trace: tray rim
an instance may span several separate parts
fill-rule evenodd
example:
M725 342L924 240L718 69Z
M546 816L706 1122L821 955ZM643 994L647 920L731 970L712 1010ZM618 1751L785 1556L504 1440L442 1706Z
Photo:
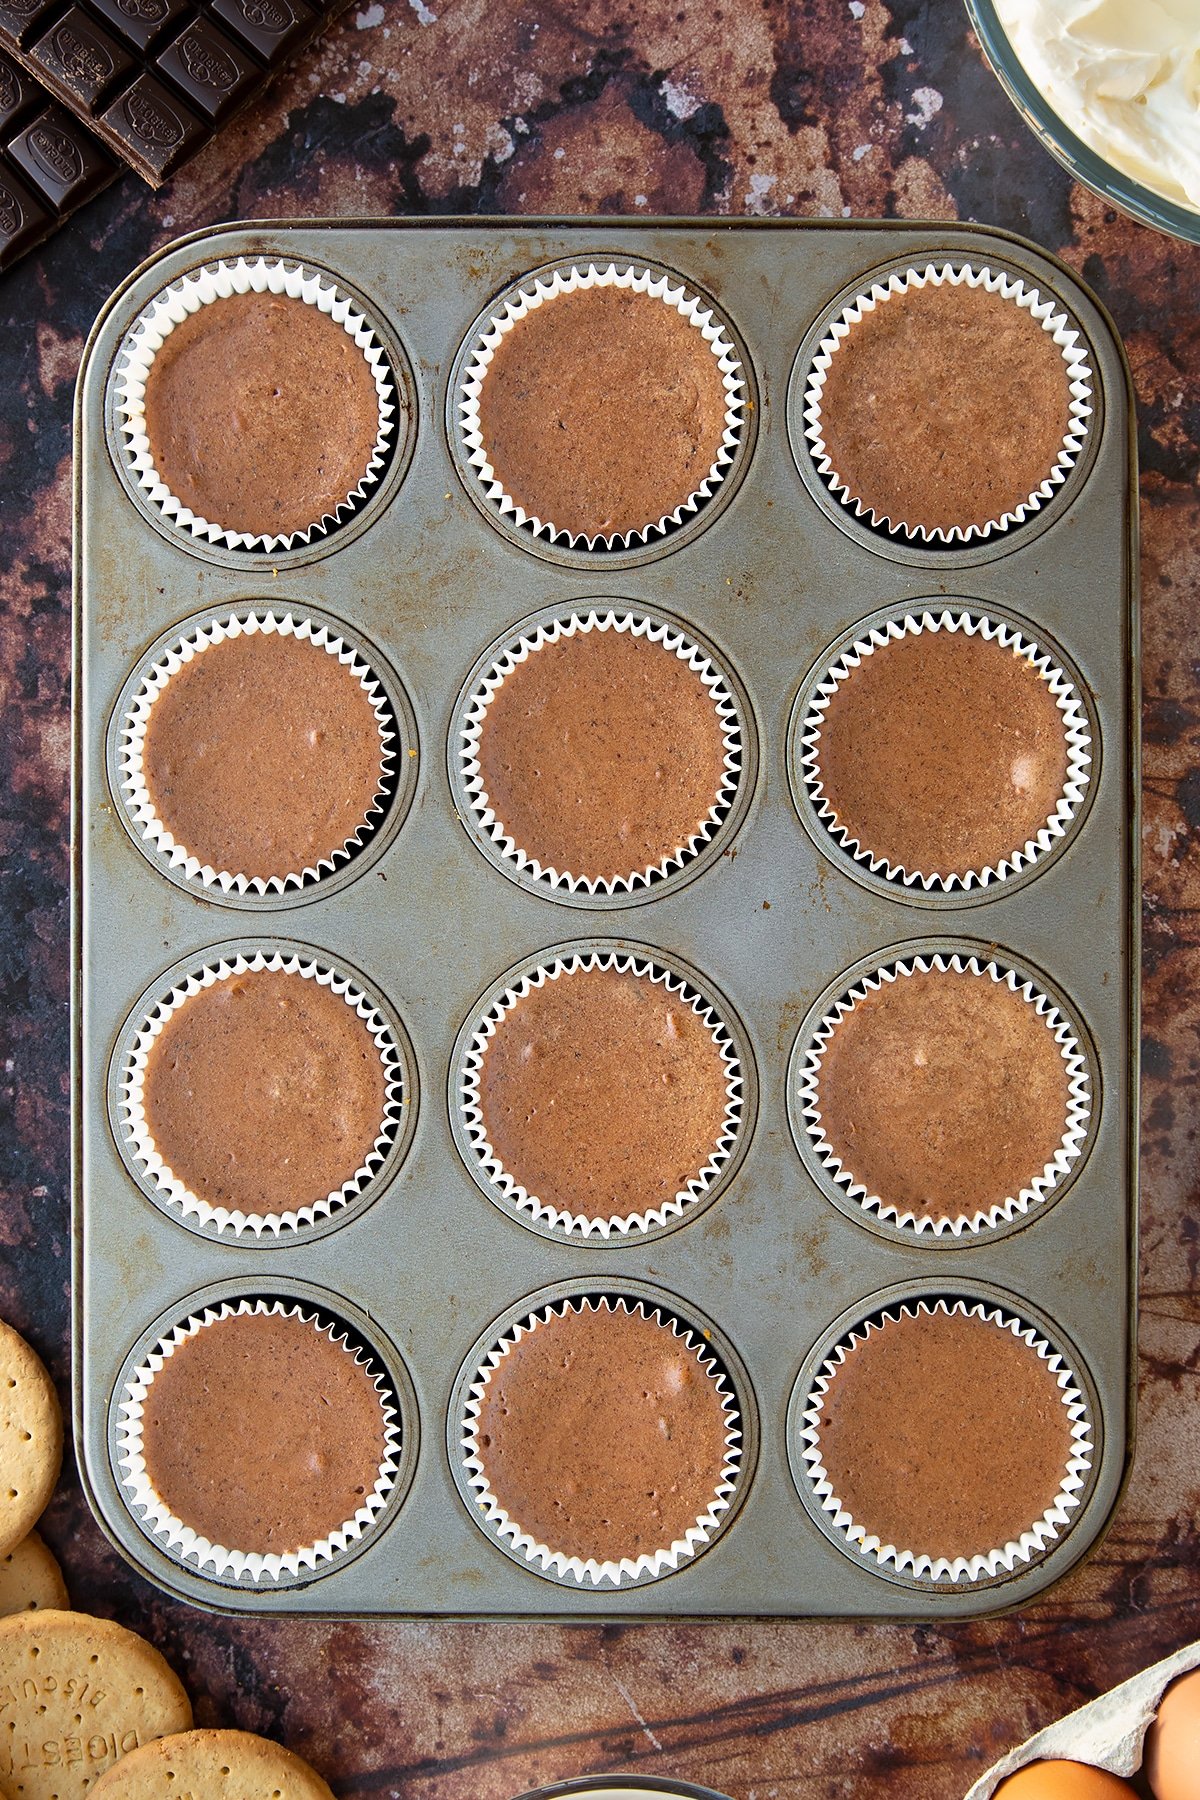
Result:
M85 390L107 322L133 287L154 269L193 247L248 233L490 230L494 232L573 231L604 237L625 231L878 233L882 243L898 233L928 233L934 243L978 235L1040 261L1085 296L1105 330L1123 384L1128 491L1124 538L1128 569L1125 691L1113 697L1125 709L1127 747L1125 795L1129 826L1124 941L1129 1034L1124 1050L1129 1095L1127 1169L1129 1263L1125 1320L1130 1350L1125 1383L1126 1427L1122 1466L1110 1509L1087 1542L1058 1568L1051 1582L1023 1598L945 1615L948 1623L967 1617L1005 1617L1035 1603L1103 1545L1119 1512L1134 1464L1137 1440L1140 1202L1141 884L1141 655L1140 526L1135 389L1127 352L1111 313L1083 276L1053 252L1020 234L981 222L922 219L834 219L715 216L447 214L416 217L325 217L228 221L174 238L142 260L108 297L87 336L80 362L73 407L71 695L69 881L71 1152L71 1412L79 1482L94 1520L121 1559L162 1591L216 1615L253 1618L260 1610L199 1601L138 1561L105 1519L89 1472L82 1419L83 1255L82 1217L83 1136L77 1096L82 1075L82 775L84 751L81 711L83 631L79 596L82 573L82 436ZM802 1626L815 1615L852 1623L904 1625L930 1622L924 1613L867 1612L837 1615L696 1613L547 1615L541 1612L335 1613L317 1608L280 1615L300 1619L384 1620L427 1619L593 1625L701 1623L743 1617L786 1619Z

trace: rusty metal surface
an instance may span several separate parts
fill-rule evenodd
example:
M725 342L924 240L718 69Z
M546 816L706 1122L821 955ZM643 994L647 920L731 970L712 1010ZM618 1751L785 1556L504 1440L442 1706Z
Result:
M69 1476L45 1523L78 1602L150 1632L190 1683L201 1719L270 1731L315 1760L345 1800L404 1793L418 1800L501 1800L539 1782L608 1767L682 1776L748 1799L779 1793L805 1800L956 1800L995 1753L1048 1720L1200 1633L1200 1340L1197 1086L1200 1070L1200 662L1194 649L1200 542L1200 329L1194 304L1200 255L1120 219L1079 189L1033 144L981 63L957 7L906 0L691 7L389 2L350 12L318 54L159 197L123 183L0 286L0 1056L0 1311L39 1345L66 1394L68 1317L67 904L70 397L84 335L105 294L146 252L180 232L234 216L448 210L759 211L980 219L1027 233L1080 271L1112 309L1133 360L1141 417L1145 793L1142 1381L1138 1464L1112 1534L1095 1559L1018 1617L943 1627L776 1624L566 1629L528 1626L333 1626L215 1621L158 1598L105 1548Z

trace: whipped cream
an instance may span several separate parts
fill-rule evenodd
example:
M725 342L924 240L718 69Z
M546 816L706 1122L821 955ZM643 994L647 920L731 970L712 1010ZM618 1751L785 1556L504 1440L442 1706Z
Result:
M996 10L1016 54L1032 81L1070 130L1111 166L1163 197L1200 212L1200 0L995 0Z

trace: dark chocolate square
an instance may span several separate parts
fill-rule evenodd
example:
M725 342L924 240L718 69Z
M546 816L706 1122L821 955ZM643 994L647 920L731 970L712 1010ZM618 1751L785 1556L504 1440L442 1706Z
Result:
M46 95L29 74L7 57L0 53L0 133L5 133L18 122L24 120L45 103Z
M159 41L172 29L176 27L188 9L189 0L87 0L89 10L103 20L108 28L127 45L142 53Z
M264 62L273 67L279 64L316 29L316 18L302 0L211 0L208 12L226 26Z
M31 190L12 168L0 160L0 267L5 267L45 234L54 218L50 209L36 198Z
M79 6L72 6L62 19L32 45L28 53L32 60L60 82L88 110L96 109L104 98L134 67L131 56L114 37L87 17Z
M122 143L132 164L153 183L160 182L176 167L199 148L209 135L208 127L153 75L144 74L103 113L102 122Z
M8 156L27 175L35 191L57 211L66 212L99 191L117 171L113 159L82 125L58 106L51 106L8 144Z
M44 23L57 10L52 0L0 0L0 41L6 41L16 45L25 45L44 28Z
M266 79L258 67L227 35L202 17L188 25L173 42L158 54L155 66L174 83L194 109L215 123L219 123Z

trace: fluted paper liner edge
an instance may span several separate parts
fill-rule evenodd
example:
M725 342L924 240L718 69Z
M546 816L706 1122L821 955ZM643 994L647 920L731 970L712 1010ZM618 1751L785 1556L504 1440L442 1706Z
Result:
M806 439L815 468L835 498L855 516L894 536L919 545L963 546L1000 536L1038 512L1064 483L1084 450L1094 408L1094 378L1081 332L1055 297L1044 297L1036 286L987 266L948 262L894 272L855 298L831 322L814 355L805 384L803 413ZM1059 455L1039 486L1023 501L999 517L978 525L929 528L892 519L858 496L833 467L823 437L822 396L831 362L864 315L909 289L945 285L981 288L1000 295L1026 310L1050 334L1062 353L1069 384L1068 424Z
M353 858L379 825L397 787L398 728L388 696L370 666L357 650L327 627L305 617L300 609L279 613L264 609L241 608L221 619L214 619L168 645L145 672L120 724L118 755L121 800L138 834L149 850L191 881L226 894L263 896L308 888ZM193 660L219 644L259 632L307 642L331 655L357 680L372 707L379 728L380 766L375 792L358 828L328 855L302 869L266 875L214 868L177 841L158 813L147 786L143 760L144 744L153 708L175 674Z
M204 965L186 975L147 1009L133 1038L119 1075L119 1112L126 1139L123 1146L164 1201L182 1216L240 1239L249 1232L258 1237L282 1234L330 1217L367 1189L398 1139L405 1102L402 1056L389 1025L355 982L332 967L300 954L256 951L251 955L235 954ZM214 1206L195 1194L168 1166L150 1135L144 1109L144 1074L153 1045L168 1020L201 991L232 976L263 971L292 974L327 987L352 1007L374 1040L385 1074L384 1109L375 1143L362 1164L335 1190L318 1201L281 1212L260 1213Z
M679 1218L715 1184L732 1156L743 1128L745 1080L740 1053L715 1002L689 979L649 956L607 950L556 956L527 973L486 1006L455 1069L455 1079L461 1121L476 1158L491 1187L514 1208L575 1238L630 1238ZM516 1002L547 982L594 970L615 970L659 983L686 1002L708 1030L723 1060L726 1078L726 1103L721 1131L704 1166L671 1199L643 1213L597 1216L561 1209L533 1194L511 1176L488 1138L481 1103L479 1079L488 1046Z
M397 438L399 418L396 383L384 350L356 302L340 292L331 277L300 265L289 267L280 258L236 258L187 273L165 288L145 307L123 344L114 373L116 418L125 466L143 496L171 526L203 543L231 549L271 553L291 550L319 540L359 510L379 481ZM151 366L170 333L190 314L221 299L248 292L282 294L314 306L340 324L363 354L376 388L379 412L378 434L359 483L329 511L300 531L277 534L238 531L194 513L172 492L155 466L145 426L145 390Z
M598 550L634 549L660 540L696 512L716 491L727 474L743 438L748 391L738 352L716 313L679 278L640 267L636 262L623 265L588 262L554 269L517 288L476 334L460 380L457 403L459 437L469 467L496 513L518 527L528 526L534 536L575 549ZM709 472L684 502L641 528L608 535L576 533L527 512L506 489L490 462L479 422L480 398L497 346L520 321L553 297L583 289L612 286L651 296L674 308L699 331L716 359L722 376L726 405L723 438Z
M509 643L476 680L456 715L454 754L477 832L507 864L549 888L590 895L635 892L665 880L690 865L717 833L735 805L745 768L746 740L738 703L721 670L685 631L640 610L580 608L538 624ZM658 863L617 876L587 877L546 864L516 842L490 804L479 764L479 744L492 696L516 667L546 646L578 634L612 629L648 639L674 654L696 673L708 692L720 720L724 752L721 784L706 816L689 838Z
M960 1588L1015 1572L1047 1551L1069 1527L1086 1486L1093 1460L1093 1430L1085 1397L1063 1355L1034 1328L993 1303L937 1300L907 1300L853 1326L826 1358L808 1393L800 1436L806 1479L822 1510L847 1545L869 1563L931 1583ZM850 1350L904 1315L912 1319L940 1314L947 1316L977 1317L1024 1340L1055 1374L1070 1423L1071 1448L1058 1492L1041 1517L1031 1522L1018 1538L969 1557L935 1557L914 1547L887 1544L856 1521L837 1495L820 1456L819 1429L824 1400Z
M1067 835L1082 810L1091 776L1093 739L1087 713L1073 681L1050 654L1008 622L990 618L983 609L951 606L905 613L876 626L837 653L812 693L801 727L798 772L817 815L832 841L871 872L898 886L930 892L970 891L1006 881L1033 865ZM1047 684L1062 718L1067 764L1062 790L1055 809L1035 836L992 865L960 872L911 870L862 844L841 824L825 792L821 776L821 740L829 704L841 683L849 681L864 659L905 636L942 630L980 636L1022 656Z
M318 1572L363 1536L383 1511L397 1480L401 1442L400 1415L385 1374L364 1350L351 1347L332 1321L322 1323L319 1311L294 1303L241 1300L210 1306L171 1328L127 1381L119 1406L118 1459L126 1504L139 1513L142 1526L182 1563L194 1563L201 1573L217 1578L249 1576L255 1584L299 1576L303 1570ZM174 1514L152 1486L144 1464L142 1426L145 1400L159 1371L182 1343L231 1316L292 1316L312 1324L373 1375L384 1419L385 1453L374 1488L354 1516L317 1543L286 1554L246 1552L211 1542Z
M977 955L942 953L892 957L859 977L833 1005L811 1033L797 1077L795 1095L806 1134L825 1170L847 1196L884 1221L920 1234L968 1239L1030 1212L1058 1189L1081 1155L1091 1125L1093 1106L1088 1062L1075 1031L1053 1000L1030 978L995 960L981 960ZM1067 1101L1061 1141L1053 1159L1027 1185L987 1210L944 1217L904 1211L869 1190L839 1158L823 1132L820 1092L821 1073L826 1049L842 1021L869 993L881 990L883 983L934 972L994 980L1025 998L1054 1037L1067 1070Z
M546 1304L513 1325L489 1348L468 1390L461 1426L460 1450L469 1486L490 1534L516 1550L535 1572L574 1580L580 1586L620 1588L670 1573L700 1553L716 1534L735 1494L743 1457L742 1415L732 1383L693 1329L662 1306L634 1297L604 1295L602 1289ZM510 1516L489 1488L475 1433L488 1380L517 1342L553 1316L604 1307L655 1320L694 1353L701 1368L717 1385L726 1418L725 1456L710 1505L680 1539L656 1551L614 1561L578 1558L537 1541Z

